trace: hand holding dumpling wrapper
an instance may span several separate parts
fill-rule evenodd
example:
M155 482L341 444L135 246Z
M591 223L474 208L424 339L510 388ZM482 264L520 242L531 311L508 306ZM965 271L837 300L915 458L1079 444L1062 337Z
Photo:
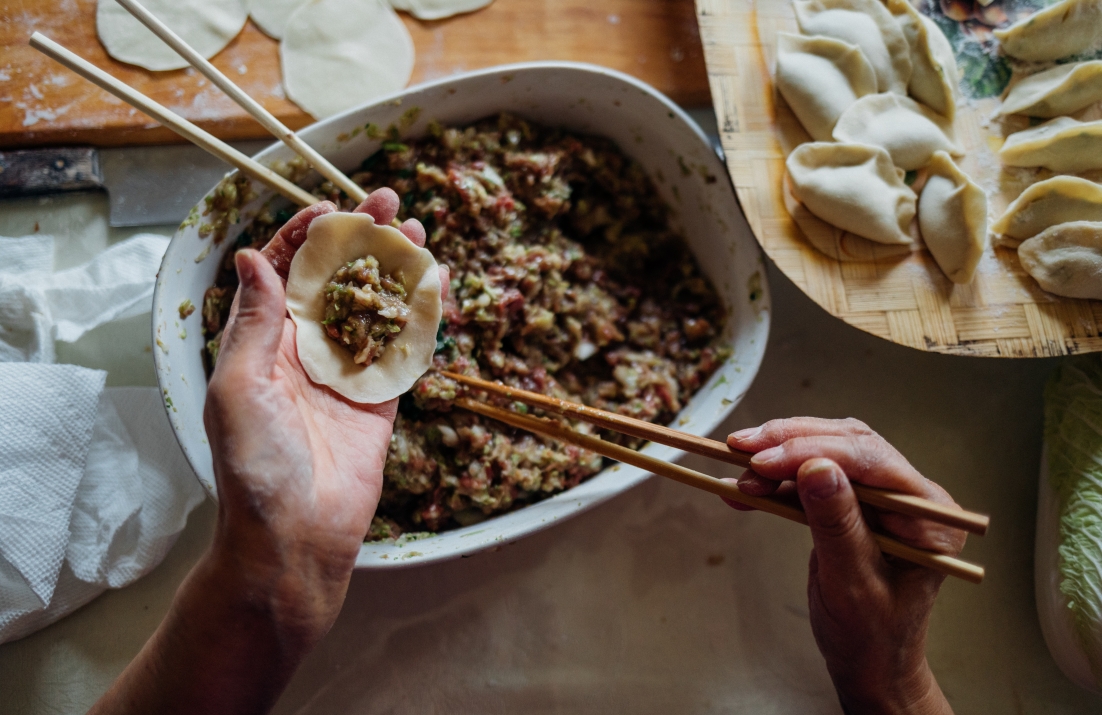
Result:
M397 397L408 390L431 365L442 309L440 277L436 262L427 250L416 246L396 228L376 224L369 214L331 213L313 220L307 238L291 262L287 284L287 306L296 327L298 357L313 382L325 385L351 400L363 403L380 403ZM325 316L325 298L323 290L335 270L367 255L375 256L381 273L400 272L404 278L410 315L406 324L377 360L365 366L356 362L351 354L327 334L322 322Z

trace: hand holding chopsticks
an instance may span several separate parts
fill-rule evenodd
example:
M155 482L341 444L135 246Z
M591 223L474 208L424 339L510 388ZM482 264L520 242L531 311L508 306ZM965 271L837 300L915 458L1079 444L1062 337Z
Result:
M681 466L668 463L595 437L580 434L554 421L520 414L465 398L458 398L456 405L514 426L578 445L612 459L643 468L654 473L788 519L807 524L802 508L771 497L758 497L742 493L737 486ZM632 418L462 375L441 371L442 375L465 385L546 410L586 421L597 426L743 466L749 466L750 453L733 451L724 444ZM886 509L982 534L987 529L988 517L932 502L922 498L852 484L861 501ZM915 548L884 535L874 534L875 539L883 552L978 584L985 574L982 567L956 558Z

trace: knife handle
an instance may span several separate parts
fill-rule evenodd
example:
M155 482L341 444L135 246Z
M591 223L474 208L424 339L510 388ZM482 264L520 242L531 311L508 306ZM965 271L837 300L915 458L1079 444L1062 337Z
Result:
M96 149L89 147L59 147L37 149L5 151L0 152L0 197L7 198L65 192L105 189Z

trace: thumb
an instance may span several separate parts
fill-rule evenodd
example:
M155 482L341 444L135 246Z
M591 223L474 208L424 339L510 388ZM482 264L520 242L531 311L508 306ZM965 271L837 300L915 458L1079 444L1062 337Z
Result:
M856 575L874 568L880 558L879 550L864 519L854 491L839 465L829 459L815 458L803 463L797 473L797 491L804 508L813 539L820 572L833 572L850 580Z
M217 363L218 367L240 366L256 374L268 374L275 364L284 328L285 308L285 293L281 280L268 260L255 250L246 249L237 252L234 258L240 284L232 314L226 328Z

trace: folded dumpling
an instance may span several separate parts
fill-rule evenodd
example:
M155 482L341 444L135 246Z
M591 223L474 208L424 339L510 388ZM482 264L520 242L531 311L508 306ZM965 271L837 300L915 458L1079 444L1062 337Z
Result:
M918 222L923 239L938 265L950 280L961 285L971 282L985 246L987 233L987 200L985 191L958 168L946 152L938 151L933 156L928 167L928 176L918 202Z
M1024 78L1010 89L999 110L1002 115L1017 114L1036 117L1049 118L1070 114L1102 100L1102 59L1060 65Z
M914 244L885 244L872 241L830 224L817 217L792 195L790 181L786 180L783 184L783 193L784 203L787 211L810 244L821 253L840 262L874 262L882 259L906 256L914 251Z
M817 141L830 141L833 128L840 114L859 97L876 92L876 78L871 65L856 45L823 36L810 37L781 32L777 36L778 49L776 79L778 89L810 136Z
M1018 247L1018 255L1023 268L1048 292L1071 298L1102 299L1102 222L1073 222L1053 226L1025 241Z
M992 232L1003 236L1002 245L1016 245L1016 242L1030 238L1057 224L1080 221L1102 221L1102 186L1086 179L1069 176L1058 176L1031 185L1009 206L1005 212L992 226Z
M937 25L917 11L908 0L887 0L887 7L901 28L910 48L912 71L908 86L908 94L937 113L951 120L955 114L956 99L955 94L958 78L955 57L949 41Z
M871 145L817 142L801 144L789 156L786 165L794 196L819 218L837 227L877 242L888 244L910 244L913 240L907 231L916 211L916 195L903 181L904 173L895 167L886 151Z
M926 165L935 151L945 151L958 156L964 152L955 142L951 121L909 98L893 93L882 93L861 97L842 113L833 131L833 138L840 142L869 144L884 148L889 154L894 164L905 171L918 169Z
M1102 0L1062 0L1019 21L1005 29L993 31L1005 53L1016 58L1037 62L1052 61L1075 54L1092 47L1102 39Z
M999 158L1005 165L1020 167L1044 167L1059 173L1076 173L1102 167L1102 121L1081 122L1069 117L1059 117L1036 126L1010 135L999 152Z
M859 47L872 66L877 78L877 91L890 91L905 94L911 73L911 64L909 46L898 25L879 0L794 0L795 15L801 31L807 35L823 35L844 41Z

